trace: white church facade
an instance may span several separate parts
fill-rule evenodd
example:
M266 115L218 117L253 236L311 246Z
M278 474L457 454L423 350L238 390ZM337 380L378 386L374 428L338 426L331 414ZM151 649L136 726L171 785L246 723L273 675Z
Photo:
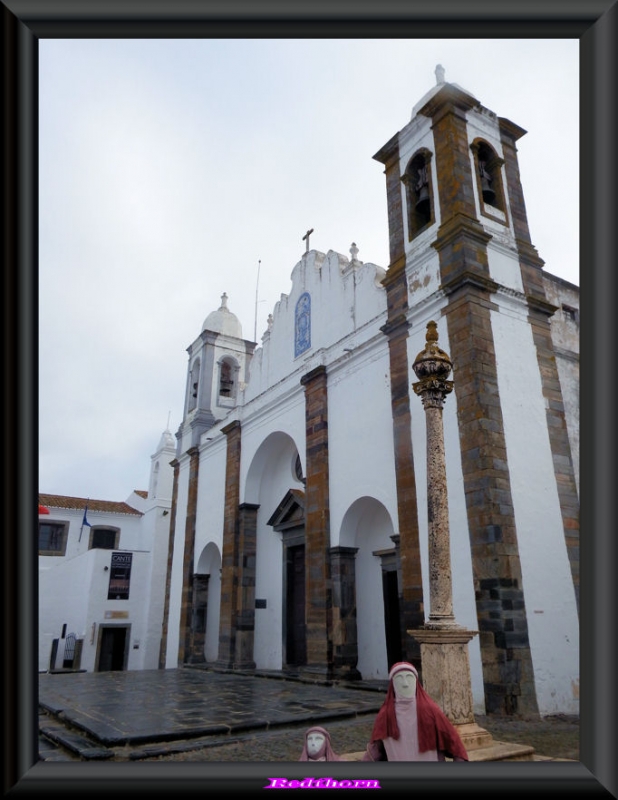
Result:
M426 422L411 365L424 346L428 321L436 321L440 347L451 356L453 388L443 408L454 611L459 624L477 633L468 647L476 713L579 713L579 507L578 494L579 288L545 272L530 238L515 144L526 131L491 111L437 70L438 82L414 107L410 122L373 156L385 167L391 261L386 268L359 260L360 250L352 243L349 255L307 249L291 272L291 290L276 303L260 344L245 339L225 295L188 348L186 397L174 455L169 537L164 547L162 626L156 645L161 669L199 662L230 670L276 670L322 680L386 679L390 664L404 658L421 668L419 644L410 632L422 628L429 614Z

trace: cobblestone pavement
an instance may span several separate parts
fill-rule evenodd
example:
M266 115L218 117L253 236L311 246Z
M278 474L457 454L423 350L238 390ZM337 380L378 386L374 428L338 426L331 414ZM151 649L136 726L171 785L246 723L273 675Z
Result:
M539 755L552 760L579 760L579 718L558 716L535 720L492 718L477 715L476 722L491 733L496 740L533 746ZM280 731L264 732L243 737L234 742L220 742L215 745L194 750L158 755L156 761L297 761L302 750L303 736L307 726L299 726ZM334 750L339 754L363 751L369 739L375 718L375 714L348 719L323 723L329 732Z
M318 723L329 730L335 751L341 755L365 750L377 712L385 695L386 683L374 682L331 685L317 682L302 682L280 674L242 674L187 668L173 670L123 671L96 673L40 674L39 678L39 756L42 761L92 760L137 761L298 761L306 728ZM531 720L491 717L476 717L477 723L491 733L495 740L528 745L548 759L579 759L579 720L575 717L553 717Z

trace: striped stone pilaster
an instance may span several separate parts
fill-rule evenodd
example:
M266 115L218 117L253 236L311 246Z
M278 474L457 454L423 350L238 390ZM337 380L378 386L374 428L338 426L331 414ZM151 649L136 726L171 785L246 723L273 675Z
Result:
M330 526L329 479L327 377L325 366L320 366L303 376L300 383L305 387L306 421L306 476L305 499L305 552L306 642L307 664L302 671L330 679L333 669L332 612L332 592L330 568Z
M436 93L421 112L432 116L436 155L436 169L442 221L434 246L439 254L441 287L450 300L445 310L456 397L462 466L472 558L487 713L538 713L510 481L491 321L492 294L498 288L489 275L487 244L490 238L476 219L472 172L465 113L474 103L473 99L450 86L449 91Z
M171 463L173 470L173 482L168 551L163 618L162 625L162 633L159 652L159 658L158 665L159 669L164 669L166 665L166 656L168 636L171 584L171 580L174 552L175 530L178 490L179 461L175 458Z
M181 608L179 640L179 652L178 661L179 665L189 661L191 654L191 629L193 594L195 531L199 469L199 451L198 447L192 447L187 452L190 458L187 506L185 526L184 552L183 556Z
M400 157L398 141L398 135L396 135L374 155L374 159L384 164L386 180L388 225L389 231L389 252L390 264L394 265L404 261L405 257L404 240L404 225L401 176L400 178Z
M409 325L406 318L408 289L403 262L398 265L391 265L383 281L387 294L388 321L381 329L388 338L391 385L391 402L399 533L399 550L401 583L400 612L402 617L400 629L404 632L421 627L424 622L423 590L419 536L416 484L411 432L410 387L411 382L407 346ZM407 636L402 637L402 651L404 658L422 671L420 648L416 641Z
M536 349L543 394L547 403L546 418L562 517L565 540L577 604L579 610L579 501L556 358L551 336L550 318L557 309L547 302L543 284L542 269L543 263L531 244L517 157L516 141L526 132L508 120L500 119L500 126L508 188L518 249L523 286L529 309L529 320Z
M358 548L338 546L330 549L333 602L332 612L333 618L333 645L334 677L341 679L353 680L362 678L356 667L358 660L357 618L355 565L355 558Z
M491 304L486 286L470 283L461 285L451 296L446 311L454 379L457 395L457 411L465 494L475 582L477 613L484 677L487 713L537 713L537 708L518 546L497 377L497 371L490 317Z
M234 421L221 430L227 437L223 540L222 549L219 649L217 665L226 668L233 668L236 656L236 638L238 621L240 536L240 511L239 507L240 489L241 426L239 421Z
M234 669L255 669L255 663L253 659L254 645L255 615L256 548L257 516L259 505L244 503L239 506L239 562L236 606L238 610L236 627Z
M208 606L208 592L210 579L210 575L195 574L193 577L193 588L191 634L190 649L187 659L187 663L205 663L205 656L206 623Z
M407 347L408 337L408 288L406 276L405 233L400 161L399 134L397 134L373 157L385 165L388 212L390 265L382 282L387 292L387 321L381 330L388 337L391 384L391 396L398 517L400 536L398 554L399 558L401 633L401 654L421 672L422 668L419 644L407 635L407 630L419 628L424 622L423 593L419 539L416 487L411 432L410 397L410 382Z

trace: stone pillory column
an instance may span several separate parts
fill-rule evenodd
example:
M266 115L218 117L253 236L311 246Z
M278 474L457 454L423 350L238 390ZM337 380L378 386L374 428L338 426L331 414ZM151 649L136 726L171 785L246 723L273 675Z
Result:
M456 627L453 613L449 523L442 411L446 395L452 391L453 383L447 379L452 369L452 365L448 355L437 346L438 336L436 322L430 321L427 326L425 349L417 355L413 368L419 380L412 388L421 398L426 415L427 496L430 593L430 613L428 625L432 627Z
M306 641L307 665L301 670L314 678L316 675L330 680L333 670L332 618L332 595L330 561L329 463L328 454L327 376L325 366L320 366L305 375L300 382L305 387L306 409L306 466L305 523Z
M458 729L467 750L491 746L492 736L475 723L468 651L468 643L478 632L465 630L456 623L453 611L448 504L442 411L446 395L452 391L453 383L447 379L452 369L450 358L438 345L437 324L431 320L427 326L425 349L416 356L413 368L419 380L412 387L415 393L420 396L426 413L428 545L430 593L430 617L421 630L408 630L408 633L420 643L424 687Z

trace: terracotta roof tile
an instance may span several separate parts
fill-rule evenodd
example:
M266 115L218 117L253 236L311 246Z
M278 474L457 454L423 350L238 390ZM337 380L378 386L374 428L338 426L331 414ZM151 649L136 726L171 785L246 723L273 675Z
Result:
M82 510L88 505L88 512L95 511L120 514L127 514L137 516L143 516L142 512L137 511L125 502L108 501L67 496L47 494L38 494L39 503L49 508L61 509Z

